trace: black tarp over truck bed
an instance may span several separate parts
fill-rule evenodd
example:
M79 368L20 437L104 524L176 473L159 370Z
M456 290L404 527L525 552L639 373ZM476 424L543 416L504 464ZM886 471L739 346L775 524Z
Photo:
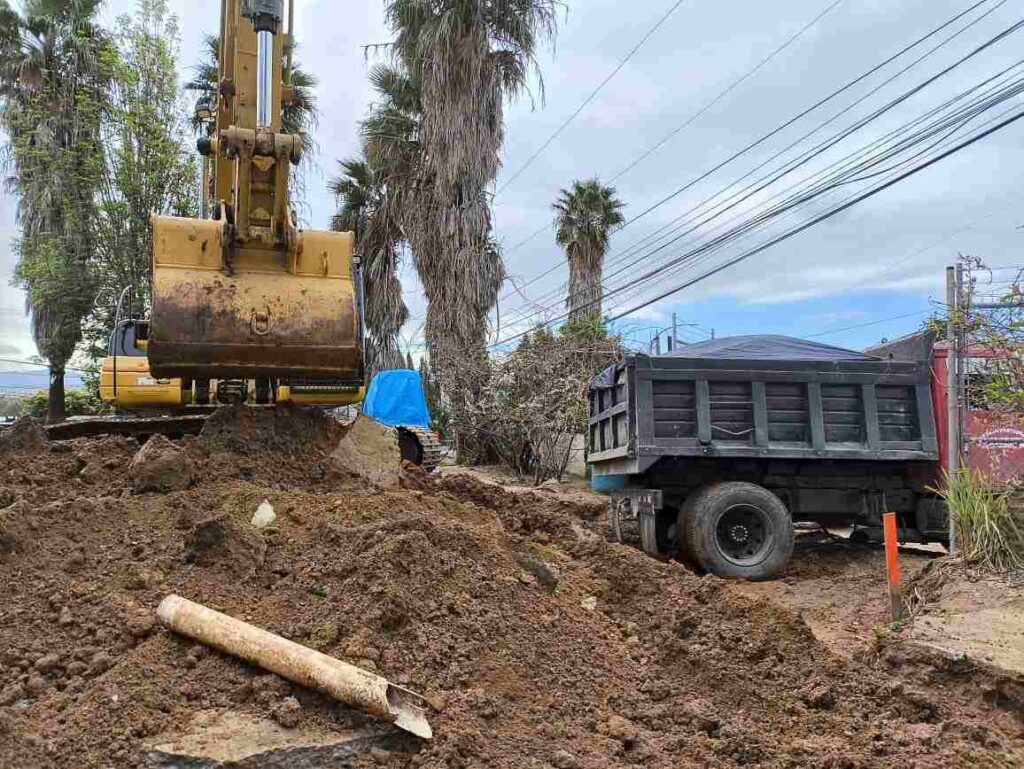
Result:
M663 457L740 457L812 459L937 460L938 454L928 369L924 364L881 359L855 352L783 336L730 337L681 348L676 354L660 356L630 355L598 376L590 388L590 462L595 475L642 473Z

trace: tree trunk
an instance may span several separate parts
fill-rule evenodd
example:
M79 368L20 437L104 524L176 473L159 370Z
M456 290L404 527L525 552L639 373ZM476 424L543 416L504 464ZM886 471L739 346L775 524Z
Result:
M570 250L568 257L570 272L567 301L568 307L568 319L570 323L589 317L601 318L603 253L576 247Z
M66 417L65 398L64 368L51 366L50 373L48 396L48 404L46 421L49 425L64 421Z

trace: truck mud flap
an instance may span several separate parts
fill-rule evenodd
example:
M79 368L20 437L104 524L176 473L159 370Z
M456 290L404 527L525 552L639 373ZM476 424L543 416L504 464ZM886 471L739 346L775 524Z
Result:
M625 523L635 521L638 529L641 548L650 555L659 555L656 531L657 512L662 506L662 494L660 490L652 489L623 489L611 492L610 497L611 521L614 541L622 543L623 539L622 533Z

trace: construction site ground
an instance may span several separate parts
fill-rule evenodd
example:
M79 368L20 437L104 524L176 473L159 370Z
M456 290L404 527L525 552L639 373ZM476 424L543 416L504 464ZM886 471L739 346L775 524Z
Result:
M784 580L759 584L728 583L609 541L605 501L576 484L550 484L534 489L478 472L447 468L430 476L396 463L384 435L343 436L338 426L306 413L227 411L212 418L201 435L176 442L105 437L51 443L28 425L0 443L0 767L580 767L1024 767L1024 685L1010 667L980 662L986 651L946 652L916 636L918 629L979 608L1013 615L1020 590L1011 583L983 584L932 554L903 554L917 614L908 627L890 626L881 552L834 541L801 543ZM164 630L153 609L169 592L181 595L387 677L428 697L434 738L424 742L366 714ZM266 498L277 518L261 530L252 524L253 513Z

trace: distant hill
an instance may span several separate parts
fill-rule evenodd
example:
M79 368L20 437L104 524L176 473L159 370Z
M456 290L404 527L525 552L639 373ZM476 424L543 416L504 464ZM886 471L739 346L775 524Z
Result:
M0 393L11 395L16 395L20 394L29 395L39 390L47 390L49 381L47 369L39 368L30 370L0 370ZM84 385L80 376L69 371L65 376L65 389L82 389Z

